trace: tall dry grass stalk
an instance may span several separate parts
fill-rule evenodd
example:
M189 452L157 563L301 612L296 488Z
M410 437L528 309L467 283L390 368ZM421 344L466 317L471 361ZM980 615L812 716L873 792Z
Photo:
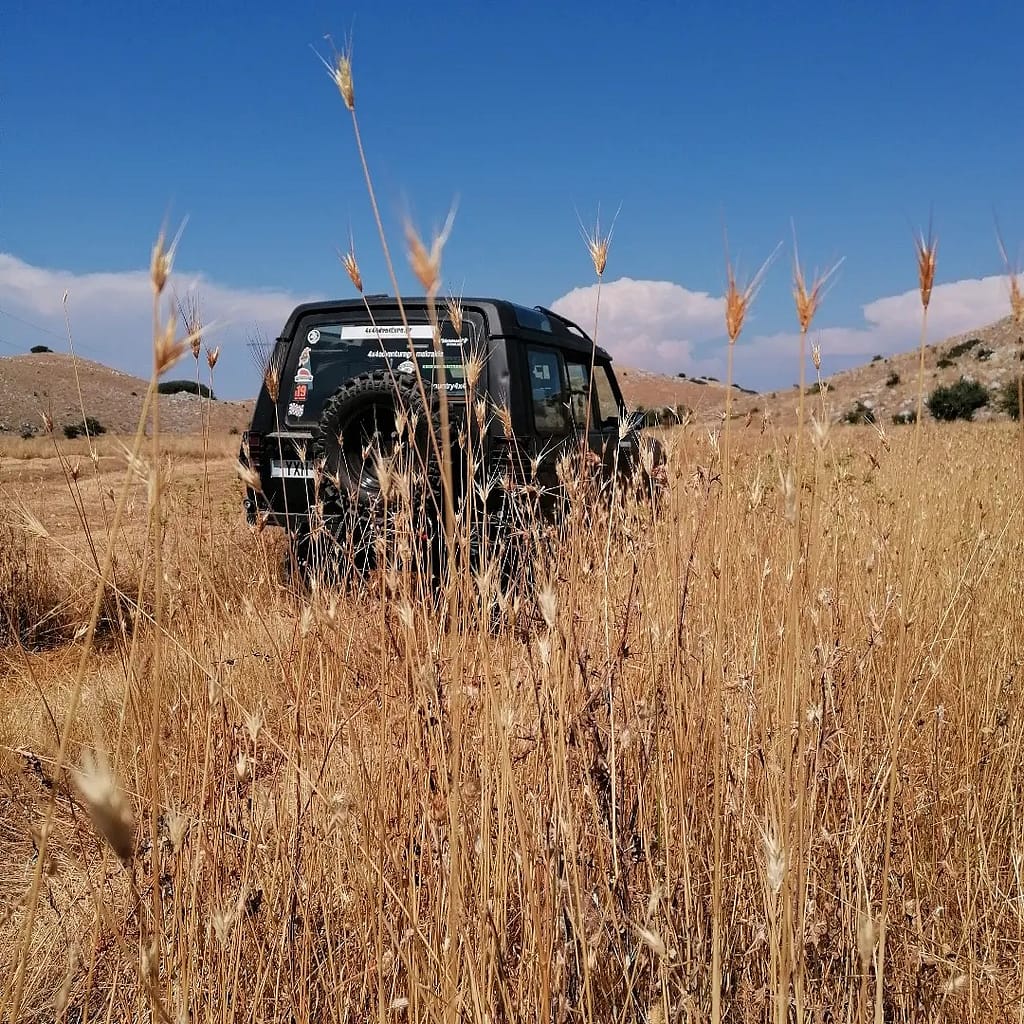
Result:
M732 577L731 566L734 538L728 528L729 521L726 517L722 524L721 543L716 555L714 571L716 581L717 605L714 633L714 645L709 670L712 692L711 714L714 724L713 767L713 848L711 966L711 1019L716 1024L722 1020L721 993L723 980L722 951L723 938L724 838L722 825L726 768L721 761L724 749L721 724L724 707L724 673L725 615ZM726 241L726 272L725 323L728 342L724 423L724 441L718 461L723 500L726 504L731 500L733 463L731 445L734 350L752 303L760 288L774 255L770 256L748 282L741 284Z
M1017 332L1018 365L1017 370L1017 417L1019 424L1019 443L1021 476L1024 482L1024 290L1022 290L1020 269L1017 263L1011 262L1001 236L997 228L997 240L1007 279L1008 295L1012 320Z
M592 338L593 345L588 375L587 408L582 439L584 446L590 430L593 399L593 380L596 358L596 351L600 321L600 305L603 280L615 225L621 209L621 204L607 231L602 231L600 221L600 208L597 214L593 230L589 230L580 223L580 230L597 279L595 298L594 319Z

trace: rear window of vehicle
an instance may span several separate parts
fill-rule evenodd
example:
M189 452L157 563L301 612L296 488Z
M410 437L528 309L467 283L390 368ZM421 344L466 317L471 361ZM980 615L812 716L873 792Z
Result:
M284 372L281 386L282 400L287 405L286 418L289 423L311 423L318 419L326 402L342 383L367 371L390 368L395 373L415 373L414 357L425 382L436 390L439 385L439 360L434 350L433 327L428 323L411 323L408 330L400 323L317 323L301 326L296 334ZM463 322L463 334L459 336L447 319L441 323L441 342L445 389L451 398L464 400L466 385L465 362L480 346L480 329L476 321L466 316ZM410 351L410 334L414 353Z

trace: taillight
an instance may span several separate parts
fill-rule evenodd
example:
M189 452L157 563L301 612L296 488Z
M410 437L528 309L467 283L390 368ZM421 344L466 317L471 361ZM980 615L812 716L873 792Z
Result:
M249 431L245 437L250 463L254 468L258 468L262 461L263 447L263 438L262 434Z

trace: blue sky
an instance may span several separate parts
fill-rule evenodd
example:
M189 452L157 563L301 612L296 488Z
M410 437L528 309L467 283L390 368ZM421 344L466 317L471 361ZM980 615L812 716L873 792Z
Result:
M1007 4L775 4L447 3L166 3L6 0L0 23L0 355L41 343L66 348L59 300L66 287L80 352L141 373L148 369L148 304L140 275L159 224L189 218L178 257L181 288L196 280L225 351L217 391L228 396L252 395L258 381L242 339L255 322L273 336L293 300L352 294L335 252L353 235L368 290L389 291L347 113L314 53L353 35L357 112L404 291L415 291L400 244L402 216L408 211L425 232L441 224L454 198L460 204L443 268L450 289L563 307L592 327L593 276L576 220L619 212L607 272L609 304L598 335L622 362L675 372L716 372L722 365L723 226L743 267L753 269L780 241L786 243L759 296L737 359L737 379L758 388L784 387L798 377L790 294L791 220L808 265L845 261L819 318L826 371L913 345L913 232L933 215L941 247L933 334L970 328L1004 313L993 212L1014 251L1024 239L1024 144L1018 130L1020 6Z

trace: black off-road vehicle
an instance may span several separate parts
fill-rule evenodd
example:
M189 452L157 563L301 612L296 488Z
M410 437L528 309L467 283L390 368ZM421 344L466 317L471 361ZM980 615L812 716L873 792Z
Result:
M289 560L304 571L327 562L361 573L379 562L382 542L399 513L437 565L449 522L473 550L513 529L512 497L527 494L542 517L557 520L564 480L561 456L576 454L602 481L647 479L664 458L655 442L632 429L609 357L575 324L550 310L486 298L463 299L457 309L439 306L432 319L427 300L369 296L364 300L309 303L296 307L267 357L264 378L239 459L259 476L260 488L247 486L244 501L248 521L284 527L291 539ZM446 511L444 451L450 452L451 502ZM446 397L449 445L443 446L441 389Z

